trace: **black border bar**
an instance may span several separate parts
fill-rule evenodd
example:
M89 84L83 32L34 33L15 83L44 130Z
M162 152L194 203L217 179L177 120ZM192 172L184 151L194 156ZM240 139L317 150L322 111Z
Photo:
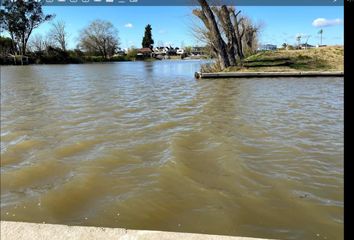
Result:
M37 0L45 6L199 6L198 1L196 0ZM216 6L220 5L237 6L344 6L344 1L350 2L354 0L208 0L209 4ZM0 6L2 1L0 0Z

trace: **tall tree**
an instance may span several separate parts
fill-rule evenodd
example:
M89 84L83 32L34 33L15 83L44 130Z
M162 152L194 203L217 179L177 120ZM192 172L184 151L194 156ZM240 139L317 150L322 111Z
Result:
M226 45L222 37L217 23L214 15L211 9L206 0L198 0L199 4L200 4L202 9L200 10L194 9L193 13L201 19L208 30L208 36L210 37L210 41L214 50L218 57L221 69L224 69L230 66L230 62L228 56L226 48Z
M320 45L322 45L322 41L323 29L322 29L317 33L320 34L320 40L321 38Z
M66 26L64 21L58 21L54 23L53 22L49 35L50 37L55 43L57 45L62 49L60 50L66 51L68 40L68 34L66 30Z
M154 40L152 38L152 28L150 24L148 24L145 28L145 32L142 42L142 47L145 48L150 48L152 49L154 42Z
M94 53L99 53L102 57L107 58L111 57L116 51L119 46L119 42L118 31L110 22L102 20L94 20L91 24L81 31L79 41L79 45L84 51Z
M11 38L16 45L17 45L21 55L25 55L28 41L34 29L40 26L44 22L51 20L55 16L51 15L45 15L42 10L42 6L39 1L31 0L18 0L14 1L8 0L3 1L3 9L0 10L0 20L1 28L9 32ZM15 45L13 48L16 49Z
M301 35L297 35L296 37L297 43L298 41L298 46L296 47L300 48L301 42L302 35L301 37Z

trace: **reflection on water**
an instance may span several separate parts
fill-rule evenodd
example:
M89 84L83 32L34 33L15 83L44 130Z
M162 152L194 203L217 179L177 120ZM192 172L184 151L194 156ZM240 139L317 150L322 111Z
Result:
M193 74L199 67L200 61L161 61L151 63L139 62L104 64L34 66L9 66L1 68L1 219L53 223L208 233L286 239L343 239L343 78L285 79L194 80Z

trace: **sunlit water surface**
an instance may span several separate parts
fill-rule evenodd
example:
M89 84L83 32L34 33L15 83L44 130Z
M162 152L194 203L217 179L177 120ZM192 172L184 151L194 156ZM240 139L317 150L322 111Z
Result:
M194 80L193 75L200 65L199 61L160 61L78 65L14 66L1 67L1 220L8 220L113 227L221 234L284 239L343 239L343 78Z

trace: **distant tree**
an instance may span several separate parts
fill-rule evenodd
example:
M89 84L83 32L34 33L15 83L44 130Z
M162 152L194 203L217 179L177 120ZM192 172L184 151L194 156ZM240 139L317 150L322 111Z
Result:
M32 51L36 51L38 52L45 51L50 47L55 47L56 45L54 41L49 34L48 34L44 36L40 34L36 34L32 36L29 42L29 50Z
M152 28L150 24L148 24L145 28L145 32L142 42L142 47L145 48L150 48L152 49L154 42L154 40L152 38Z
M112 56L116 51L119 46L119 42L118 31L110 22L102 20L94 20L91 24L81 31L79 40L79 44L80 48L87 52L93 53L97 53L104 58L108 58Z
M282 46L285 50L286 49L288 45L285 43L283 43Z
M138 50L136 48L132 47L128 50L126 57L127 59L132 60L136 58L138 53Z
M60 47L62 49L60 50L66 51L68 40L68 34L66 30L66 27L65 22L61 21L56 21L58 22L53 23L49 34L50 38L54 41L55 45Z
M296 47L300 48L301 40L302 36L300 35L299 34L296 38L297 42L298 42L298 46Z
M34 29L40 26L44 22L51 20L53 17L53 15L45 15L42 10L42 6L40 2L33 0L18 0L14 1L8 0L3 1L3 9L0 10L0 20L1 28L9 32L10 36L13 41L13 43L17 45L21 55L25 55L28 41ZM16 49L15 46L12 48Z
M189 55L192 53L192 47L190 46L186 46L185 48L185 52L188 56Z
M40 34L35 34L31 39L29 45L31 51L38 52L44 51L46 48L45 44L45 40L44 40L42 35Z
M317 33L320 34L320 40L321 38L320 45L322 45L322 41L323 29L322 29Z

